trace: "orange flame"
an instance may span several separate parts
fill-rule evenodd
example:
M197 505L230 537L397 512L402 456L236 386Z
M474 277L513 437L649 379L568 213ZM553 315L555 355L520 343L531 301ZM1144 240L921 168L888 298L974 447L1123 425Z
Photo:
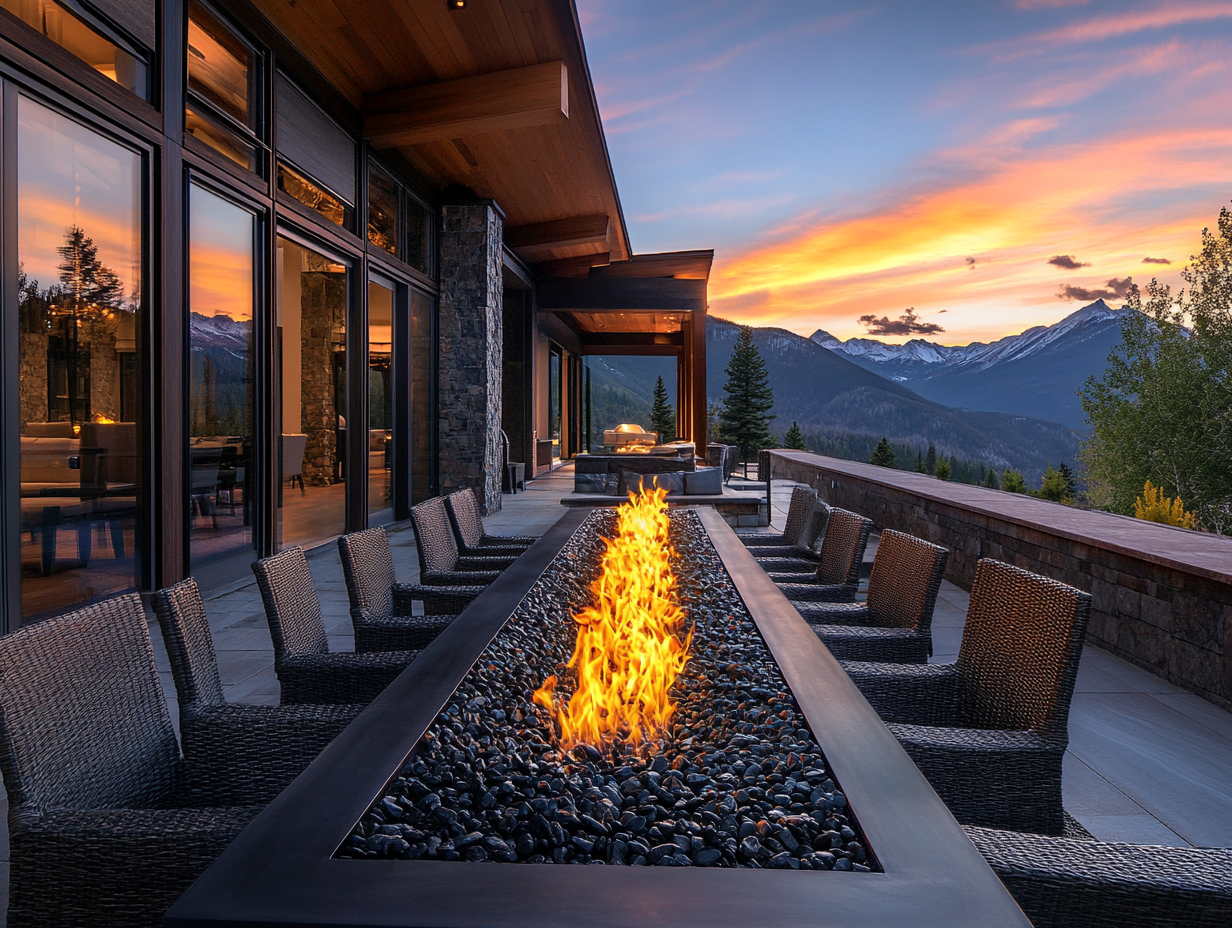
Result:
M629 496L629 502L617 508L617 537L607 540L599 577L592 586L595 602L573 617L578 626L577 642L568 666L576 676L576 687L566 706L555 695L557 677L549 676L532 698L550 711L560 728L559 743L566 752L579 744L602 745L620 738L630 742L649 741L660 737L677 708L669 692L688 661L692 630L679 639L685 620L670 567L673 552L668 539L669 522L664 489L651 489Z

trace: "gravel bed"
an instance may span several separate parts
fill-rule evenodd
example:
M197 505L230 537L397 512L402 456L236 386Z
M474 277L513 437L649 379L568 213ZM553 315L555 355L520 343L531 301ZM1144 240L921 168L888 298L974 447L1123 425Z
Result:
M376 802L337 853L338 857L628 865L691 866L864 871L878 869L843 795L788 688L695 513L676 509L670 514L681 598L694 628L692 659L672 692L681 706L662 745L616 745L603 753L583 745L565 756L553 745L549 712L531 702L532 692L553 672L570 688L564 670L576 637L570 615L586 604L602 550L600 536L615 533L612 510L596 510L555 559L466 677L385 795Z

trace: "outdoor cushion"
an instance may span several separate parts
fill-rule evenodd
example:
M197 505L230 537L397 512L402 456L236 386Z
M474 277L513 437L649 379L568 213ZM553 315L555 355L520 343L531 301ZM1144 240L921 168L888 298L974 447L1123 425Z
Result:
M723 488L723 472L721 468L701 468L684 474L684 489L685 495L721 495Z

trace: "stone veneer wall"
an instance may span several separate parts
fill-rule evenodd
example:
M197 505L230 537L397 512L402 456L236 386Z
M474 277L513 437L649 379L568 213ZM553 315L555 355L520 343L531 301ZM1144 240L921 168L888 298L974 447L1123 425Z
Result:
M772 456L772 475L813 486L829 504L863 514L881 528L897 529L951 549L946 578L969 590L977 561L982 557L994 558L1061 581L1093 594L1093 608L1087 640L1223 707L1232 710L1232 538L1196 533L1100 512L1082 511L1015 494L938 481L932 477L799 452L775 451Z
M346 303L346 274L312 269L301 273L301 314L300 327L301 349L301 399L300 430L307 436L302 467L302 477L307 485L321 487L334 485L338 469L338 433L340 412L335 401L334 357L342 348ZM313 255L309 255L309 266L326 263Z
M438 473L442 494L469 487L474 490L487 514L501 509L501 453L500 429L502 404L503 302L502 254L503 220L495 206L487 202L443 206L440 245L440 293L438 319Z

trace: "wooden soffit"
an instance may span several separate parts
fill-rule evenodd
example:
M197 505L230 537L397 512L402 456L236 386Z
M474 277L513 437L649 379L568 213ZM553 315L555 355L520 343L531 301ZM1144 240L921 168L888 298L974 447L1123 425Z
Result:
M440 189L458 184L500 204L510 228L526 229L602 215L610 224L607 240L542 245L525 256L539 263L608 252L612 261L627 261L631 252L573 0L482 0L451 11L442 0L283 0L257 4L276 29L353 105L366 112L365 132L375 144L392 147Z

